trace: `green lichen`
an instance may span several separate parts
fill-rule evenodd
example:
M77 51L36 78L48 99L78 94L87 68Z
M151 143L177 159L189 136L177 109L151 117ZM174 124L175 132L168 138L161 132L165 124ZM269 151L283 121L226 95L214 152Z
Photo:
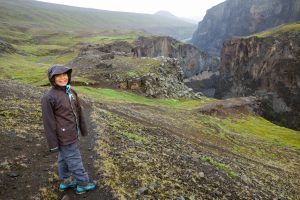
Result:
M211 157L207 156L203 156L201 159L201 160L209 163L216 167L227 174L229 177L234 178L238 176L238 173L237 173L233 170L227 165L216 160Z

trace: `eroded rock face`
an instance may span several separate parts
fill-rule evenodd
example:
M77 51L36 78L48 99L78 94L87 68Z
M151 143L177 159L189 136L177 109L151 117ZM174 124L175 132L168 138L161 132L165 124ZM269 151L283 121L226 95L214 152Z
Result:
M216 93L216 97L225 98L243 96L256 95L261 97L266 100L273 113L267 117L272 118L276 121L279 121L290 127L300 129L300 123L300 49L300 34L298 33L292 36L287 36L260 38L254 37L247 39L237 39L226 41L222 50L220 70L220 83Z
M124 80L119 80L119 88L123 89L138 90L142 91L146 96L157 98L194 98L194 99L203 97L201 93L194 93L192 89L187 87L183 82L183 78L184 74L179 64L179 60L175 58L158 57L153 59L159 60L160 64L157 72L153 73L146 73L142 76L137 77L133 78L127 78Z
M137 48L137 52L138 56L143 57L157 57L161 56L180 59L180 65L184 72L185 78L188 78L209 69L214 69L218 68L219 63L217 59L206 54L195 47L193 45L182 43L170 37L139 37L137 43L138 41Z
M220 55L220 51L224 40L230 38L237 36L249 35L273 27L286 23L300 20L300 0L246 0L228 0L208 10L203 20L198 24L198 28L193 35L192 42L193 44L202 50L212 55Z
M78 56L71 62L69 64L74 70L73 76L76 78L80 77L79 80L86 80L89 82L83 84L89 84L112 87L140 92L147 96L157 98L200 98L201 94L195 93L183 83L184 73L182 69L180 59L161 56L157 57L159 54L154 58L144 57L138 57L133 56L131 51L133 47L132 45L126 42L116 42L111 44L101 45L88 45L82 48Z

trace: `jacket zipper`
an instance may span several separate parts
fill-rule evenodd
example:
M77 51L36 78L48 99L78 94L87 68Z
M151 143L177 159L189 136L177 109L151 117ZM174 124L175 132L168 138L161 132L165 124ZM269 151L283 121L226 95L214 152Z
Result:
M70 97L68 93L68 92L66 92L68 97L69 101L72 111L73 115L75 116L75 120L77 132L77 138L80 139L80 132L78 118L76 113L74 109L74 107L72 103L72 98L73 94L70 92L69 92L71 95Z

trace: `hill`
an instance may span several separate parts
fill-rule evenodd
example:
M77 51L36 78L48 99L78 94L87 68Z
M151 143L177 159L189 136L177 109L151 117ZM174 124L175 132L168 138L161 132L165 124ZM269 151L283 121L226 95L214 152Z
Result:
M75 7L47 3L30 0L16 0L12 1L6 0L1 0L0 11L0 30L7 28L11 30L17 29L23 31L32 32L42 30L61 32L73 32L77 31L90 33L100 31L104 29L119 30L135 30L142 31L154 34L158 34L169 35L180 39L189 38L195 28L195 24L188 23L175 17L171 18L160 15L140 14L132 13L107 11L103 10L91 9Z

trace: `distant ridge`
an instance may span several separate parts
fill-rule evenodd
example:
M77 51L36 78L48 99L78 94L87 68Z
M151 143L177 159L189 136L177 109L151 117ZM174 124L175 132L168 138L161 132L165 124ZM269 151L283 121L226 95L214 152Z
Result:
M178 19L182 21L184 21L188 23L195 24L197 24L199 20L195 18L197 17L193 18L188 18L178 17L172 14L171 12L167 11L159 11L153 14L155 15L165 17L176 19Z
M1 0L0 9L0 26L6 26L15 27L33 30L36 29L48 29L66 31L81 31L86 30L95 31L101 29L132 29L160 35L169 35L178 39L186 38L191 36L192 32L195 28L195 24L188 23L176 17L173 18L160 15L142 14L101 10L95 9L74 7L70 6L54 4L30 0Z
M178 20L178 17L174 15L170 12L169 11L165 11L161 10L163 11L159 11L153 14L155 15L164 17L177 18Z

